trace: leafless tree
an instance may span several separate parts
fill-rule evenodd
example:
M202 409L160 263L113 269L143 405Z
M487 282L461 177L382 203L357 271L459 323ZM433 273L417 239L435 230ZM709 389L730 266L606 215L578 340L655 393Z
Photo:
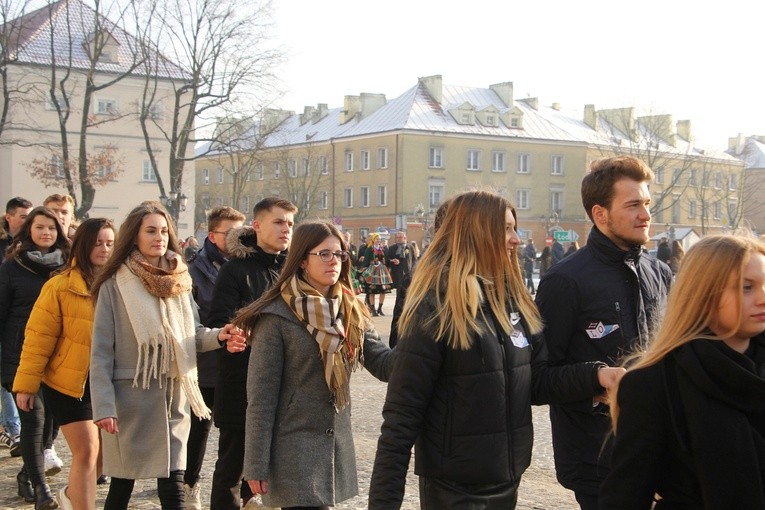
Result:
M283 53L269 45L270 3L244 0L153 0L149 9L151 16L146 20L145 54L160 47L164 55L183 69L183 77L175 87L168 114L171 118L167 128L149 115L142 115L140 120L145 134L151 129L158 129L169 145L170 192L179 192L182 186L185 163L204 154L191 154L198 142L206 142L207 148L216 147L215 134L220 132L214 129L217 118L242 107L252 93L270 94L274 82L273 69L281 60ZM157 100L157 79L162 75L160 67L167 64L158 59L146 59L147 79L140 112L149 112ZM156 172L157 157L155 147L146 136L146 148ZM166 186L158 173L158 184L161 195L165 195ZM178 208L174 203L171 209L177 220Z
M0 100L0 143L13 143L15 140L6 140L6 128L10 123L11 107L12 103L23 101L27 88L9 75L10 68L16 63L18 56L17 52L19 39L24 33L26 15L30 5L30 0L0 0L0 60L0 84L2 96Z

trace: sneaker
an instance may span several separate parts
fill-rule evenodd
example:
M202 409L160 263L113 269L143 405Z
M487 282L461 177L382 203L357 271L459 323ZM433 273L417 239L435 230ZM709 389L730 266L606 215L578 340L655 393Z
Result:
M111 480L109 476L103 474L97 477L97 485L102 485L109 484Z
M201 510L200 491L200 485L198 481L194 486L190 486L184 483L183 488L185 496L185 502L187 510Z
M60 472L63 466L63 462L56 453L54 448L49 449L44 449L44 464L45 472L46 476L52 476Z
M0 446L8 448L12 457L17 457L21 455L20 441L18 435L13 436L4 430L0 432Z

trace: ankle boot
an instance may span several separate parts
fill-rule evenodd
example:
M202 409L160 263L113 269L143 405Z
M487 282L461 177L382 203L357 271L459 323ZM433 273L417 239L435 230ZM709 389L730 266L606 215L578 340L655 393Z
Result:
M382 316L386 315L384 314L382 309L382 305L381 303L378 307L377 311L377 315Z
M60 507L51 493L49 486L45 483L35 486L35 510L54 510Z
M27 473L23 470L17 474L18 496L22 497L27 503L32 503L36 501L34 490L30 481Z

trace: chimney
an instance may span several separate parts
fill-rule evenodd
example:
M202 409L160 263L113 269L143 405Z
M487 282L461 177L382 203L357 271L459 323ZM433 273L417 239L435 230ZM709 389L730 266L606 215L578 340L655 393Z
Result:
M386 99L384 94L361 93L360 98L361 107L360 108L362 118L366 118L373 113L386 104Z
M513 82L504 82L501 83L490 85L490 89L493 90L507 107L513 107Z
M443 98L443 92L442 75L434 75L427 77L419 78L419 83L425 87L427 91L434 101L440 104Z
M728 138L728 150L734 150L736 156L740 156L744 151L745 146L746 142L746 136L742 133L740 133L735 137Z
M539 107L539 99L536 97L529 97L521 100L530 106L535 110L538 111Z
M310 106L306 106L304 107L304 111L300 116L300 125L303 125L310 120L312 120L315 113L315 111L314 107Z
M684 139L688 141L692 141L693 137L691 125L691 120L681 120L676 122L676 131L677 135Z
M344 124L351 120L360 112L361 108L361 101L359 96L346 95L344 98L344 107L342 111L340 117L340 125Z
M265 109L261 118L260 127L260 134L265 135L270 133L276 129L281 123L292 115L294 115L294 112L285 110L275 109Z
M585 104L584 109L583 122L592 129L598 131L597 114L594 104Z
M675 128L675 124L671 115L669 114L660 114L656 115L650 115L639 117L638 121L646 127L650 133L674 147L677 146Z
M328 112L328 105L325 103L319 103L316 110L312 113L314 114L313 122L317 122L327 116Z
M598 115L624 134L628 138L633 141L637 141L637 134L635 130L635 107L625 107L623 108L608 109L598 111Z

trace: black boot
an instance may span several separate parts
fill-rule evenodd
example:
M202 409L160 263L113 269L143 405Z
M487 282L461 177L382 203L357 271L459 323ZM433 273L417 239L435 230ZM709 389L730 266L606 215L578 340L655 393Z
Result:
M386 315L384 314L382 309L382 305L381 303L378 307L377 311L377 315L382 316Z
M58 503L50 491L49 487L45 482L36 486L34 491L36 496L35 505L35 510L53 510L59 507Z
M36 501L35 494L34 490L30 481L27 472L23 470L17 474L18 496L22 497L27 503L32 503Z

